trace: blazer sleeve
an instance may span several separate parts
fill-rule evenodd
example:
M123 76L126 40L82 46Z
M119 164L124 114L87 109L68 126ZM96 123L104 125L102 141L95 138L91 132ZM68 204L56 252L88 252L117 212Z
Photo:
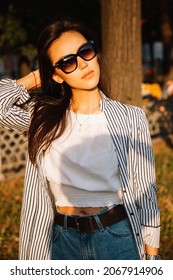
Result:
M149 130L148 122L144 111L140 108L140 119L138 129L137 154L136 177L136 187L137 205L140 219L142 227L142 231L145 244L158 248L159 247L160 233L160 210L158 205L157 196L157 188L155 170L155 162L154 155L151 138Z
M29 109L27 110L22 109L22 108L18 106L20 105L27 101L30 97L26 89L23 85L18 85L16 84L16 80L6 79L2 79L0 82L0 126L4 128L11 129L21 130L24 131L28 130L29 123L30 119L30 114Z

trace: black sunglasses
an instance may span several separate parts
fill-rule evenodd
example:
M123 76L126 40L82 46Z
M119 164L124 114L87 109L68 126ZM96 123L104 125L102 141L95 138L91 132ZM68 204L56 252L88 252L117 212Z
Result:
M94 43L94 41L88 41L88 42L81 46L77 52L76 54L71 54L66 56L62 59L55 63L55 64L54 68L58 68L62 70L63 72L67 74L71 73L76 70L78 66L77 62L77 58L78 56L85 60L85 61L89 61L93 59L96 55L96 49Z

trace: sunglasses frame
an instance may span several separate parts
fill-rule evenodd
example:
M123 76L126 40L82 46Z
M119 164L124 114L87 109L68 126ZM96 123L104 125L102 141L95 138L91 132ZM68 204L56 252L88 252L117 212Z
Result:
M76 70L78 66L77 59L78 56L85 60L85 61L89 61L93 59L97 54L96 48L93 40L91 40L87 42L82 45L78 50L76 54L70 54L61 59L57 62L55 64L54 69L58 68L59 69L63 71L64 73L69 74ZM76 63L75 69L71 70L73 71L68 72L63 69L63 66L62 66L65 61L68 57L73 57L75 59L75 63ZM88 45L92 46L94 52L94 56L92 58L88 59L83 58L80 54L81 50L86 46Z

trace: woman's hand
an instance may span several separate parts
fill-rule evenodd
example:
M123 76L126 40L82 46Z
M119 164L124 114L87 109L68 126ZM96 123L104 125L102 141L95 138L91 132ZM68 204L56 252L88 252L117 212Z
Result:
M145 245L146 253L150 255L158 255L158 248L155 248L148 245Z
M31 72L25 76L17 80L16 82L18 85L21 84L25 86L28 91L35 90L41 86L41 82L40 77L39 69L36 70Z

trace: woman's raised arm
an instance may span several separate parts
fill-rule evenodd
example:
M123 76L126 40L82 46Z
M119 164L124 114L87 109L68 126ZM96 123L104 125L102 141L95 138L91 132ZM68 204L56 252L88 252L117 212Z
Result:
M38 69L36 70L31 72L25 76L17 80L16 83L19 85L24 85L25 87L28 91L30 90L34 90L40 87L41 85L40 78L40 74Z

